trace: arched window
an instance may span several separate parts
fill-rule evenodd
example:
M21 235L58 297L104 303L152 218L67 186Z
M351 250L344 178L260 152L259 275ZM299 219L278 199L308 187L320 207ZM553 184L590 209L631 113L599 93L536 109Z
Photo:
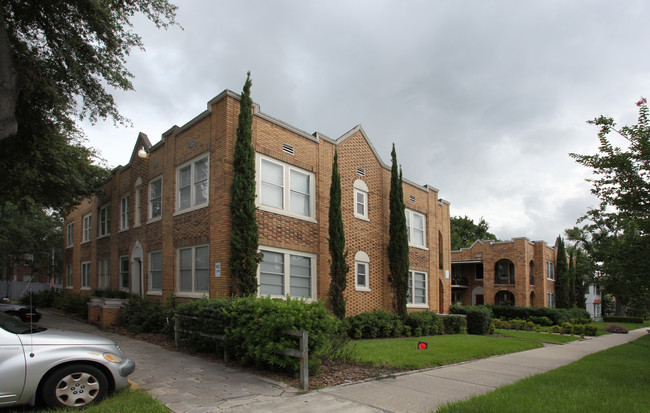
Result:
M514 306L515 304L515 298L513 293L509 291L502 290L497 293L495 297L495 304L498 305Z
M534 270L534 262L531 260L529 264L529 283L531 286L535 285Z
M358 179L353 183L354 191L354 217L365 220L369 220L368 209L368 197L369 189L367 185L363 180Z
M515 284L515 271L514 264L510 260L506 259L501 259L495 263L495 284Z
M530 307L534 307L535 305L535 292L531 292L530 295Z
M444 268L443 239L442 235L440 231L438 231L438 239L439 265L439 269L443 269Z
M355 290L360 291L370 291L369 280L369 257L364 251L360 251L355 254Z

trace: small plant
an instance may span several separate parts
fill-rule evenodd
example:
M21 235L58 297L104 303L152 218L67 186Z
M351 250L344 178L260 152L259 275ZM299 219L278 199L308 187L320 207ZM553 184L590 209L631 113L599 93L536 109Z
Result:
M629 331L619 324L613 323L611 323L603 329L609 333L627 334L628 332Z
M588 336L595 336L597 335L597 331L598 329L596 325L588 324L584 326L584 334Z
M573 327L574 327L571 323L565 322L561 324L561 334L573 334Z

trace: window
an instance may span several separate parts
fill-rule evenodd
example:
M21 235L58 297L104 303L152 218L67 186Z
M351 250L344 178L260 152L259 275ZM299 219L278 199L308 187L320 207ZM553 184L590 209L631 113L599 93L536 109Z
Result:
M416 246L425 247L425 216L421 214L411 210L405 209L406 217L406 221L408 234L409 244Z
M368 220L368 187L364 181L357 179L354 183L354 217L361 219Z
M122 197L120 201L120 230L124 230L128 229L129 225L129 195Z
M315 274L316 264L316 260L315 255L300 253L272 248L265 247L259 251L265 255L259 267L259 272L260 296L266 296L279 297L283 298L287 295L293 297L316 298L316 292Z
M484 270L483 263L476 263L475 266L475 280L483 280L484 278Z
M554 270L554 266L553 262L549 261L546 262L547 272L547 279L550 280L555 280Z
M97 288L110 288L110 261L107 257L106 259L102 259L98 261L98 281Z
M91 221L92 215L88 214L83 217L83 225L82 242L86 242L90 241L91 237Z
M67 224L67 247L72 247L74 243L74 222Z
M159 251L149 253L149 290L154 290L158 291L162 290L162 253L163 252Z
M110 205L107 205L100 208L99 215L99 231L98 236L100 237L110 235Z
M120 259L120 288L128 290L129 288L129 270L130 264L128 256L121 256Z
M513 293L509 291L507 291L503 290L498 292L495 296L495 305L510 306L514 306L515 304L515 297Z
M137 186L135 189L135 209L134 226L137 227L141 225L141 186Z
M91 263L92 262L88 261L86 262L82 262L81 265L81 288L84 289L90 289L91 285Z
M195 247L178 249L179 265L178 285L180 292L209 292L209 251L208 246L199 246Z
M555 308L556 305L555 300L555 294L553 293L548 292L547 294L548 308Z
M407 305L411 307L428 307L427 292L427 273L416 271L409 271L408 282L408 286Z
M533 286L535 285L534 270L534 263L535 262L531 261L529 263L529 283L532 287Z
M66 288L73 288L73 268L72 264L67 264L66 269Z
M265 157L259 156L258 199L261 206L276 212L283 212L289 215L313 218L315 214L315 201L313 195L315 191L315 183L314 174L270 159Z
M208 157L205 156L198 160L193 161L178 168L177 179L177 210L183 210L188 208L201 206L208 203L208 180L209 172Z
M358 291L370 291L369 284L369 257L364 251L360 251L355 254L355 289Z
M162 211L162 176L150 182L149 189L149 219L153 219L161 217Z
M506 259L501 259L495 263L495 284L515 284L515 271L514 264L510 260Z

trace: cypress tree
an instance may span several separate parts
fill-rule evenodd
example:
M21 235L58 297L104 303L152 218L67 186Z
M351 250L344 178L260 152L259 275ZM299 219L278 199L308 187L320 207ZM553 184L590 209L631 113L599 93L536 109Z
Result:
M557 250L557 255L555 277L555 283L556 305L557 308L570 308L570 283L568 271L568 266L566 252L563 240L559 235L556 242Z
M262 255L258 253L258 228L256 219L255 192L255 156L252 144L252 101L250 95L251 80L249 71L247 77L240 100L240 113L239 113L233 164L234 175L231 190L232 197L230 205L232 216L230 267L232 282L232 295L237 296L251 296L257 294L257 267Z
M340 175L338 169L338 153L335 151L332 169L332 174L330 190L329 221L329 250L331 259L330 264L330 270L331 280L329 292L330 306L335 316L340 319L344 319L346 311L346 303L343 294L346 286L349 267L346 260L348 254L345 250L345 238L342 214L341 209L341 188Z
M405 207L403 195L403 185L401 167L398 174L398 169L395 148L394 143L391 155L392 160L391 175L391 183L389 199L390 210L388 255L389 261L389 272L388 279L392 286L395 312L404 320L407 315L408 277L409 265L409 250L405 211Z

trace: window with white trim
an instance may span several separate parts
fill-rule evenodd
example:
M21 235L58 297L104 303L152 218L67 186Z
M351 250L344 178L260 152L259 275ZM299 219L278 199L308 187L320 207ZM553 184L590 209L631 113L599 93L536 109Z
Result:
M97 288L110 288L110 260L107 258L98 260L98 279Z
M426 219L424 215L409 209L405 209L406 216L406 220L409 243L409 245L424 247L426 247L425 240L425 235Z
M121 256L120 259L120 289L129 290L129 275L130 263L129 256Z
M141 213L142 215L141 206L141 200L142 190L141 186L136 186L135 191L135 204L134 208L135 212L134 222L134 226L137 227L141 225Z
M555 280L554 267L554 265L552 261L546 261L547 273L547 279L550 280Z
M151 181L149 185L149 219L153 219L161 217L162 211L162 197L163 183L162 176Z
M299 168L283 163L273 159L258 155L258 170L257 201L262 209L294 216L315 218L315 175Z
M208 156L206 155L196 160L194 160L181 166L177 170L177 210L182 210L207 205L208 201L209 183L209 167Z
M280 298L284 298L288 295L295 298L316 298L316 255L267 247L261 247L260 251L264 256L258 270L259 292L260 296L268 296Z
M110 235L110 223L111 219L110 214L110 205L105 205L100 208L99 215L99 227L98 236L101 237Z
M87 242L91 240L91 232L92 224L91 226L92 220L92 214L86 214L83 218L82 242Z
M73 288L73 268L72 264L67 264L66 267L66 288Z
M426 272L414 271L409 270L408 280L408 284L407 305L410 307L428 307L428 290L427 286L428 280L428 275Z
M209 292L209 250L208 245L185 248L178 249L178 288L180 293L205 293Z
M149 253L149 275L148 286L149 290L160 291L162 290L162 251L155 251Z
M369 284L369 257L364 251L360 251L355 254L355 289L358 291L370 291Z
M128 229L129 225L129 195L121 197L120 204L120 230L124 230Z
M67 224L66 231L67 231L66 235L67 239L67 247L72 247L74 244L74 222L70 222L72 223Z
M354 191L354 216L359 219L368 220L368 192L369 192L367 184L362 180L358 179L353 183Z
M547 295L548 308L554 308L556 307L555 298L555 294L553 293L548 292Z
M81 289L90 289L91 287L91 261L81 262Z

